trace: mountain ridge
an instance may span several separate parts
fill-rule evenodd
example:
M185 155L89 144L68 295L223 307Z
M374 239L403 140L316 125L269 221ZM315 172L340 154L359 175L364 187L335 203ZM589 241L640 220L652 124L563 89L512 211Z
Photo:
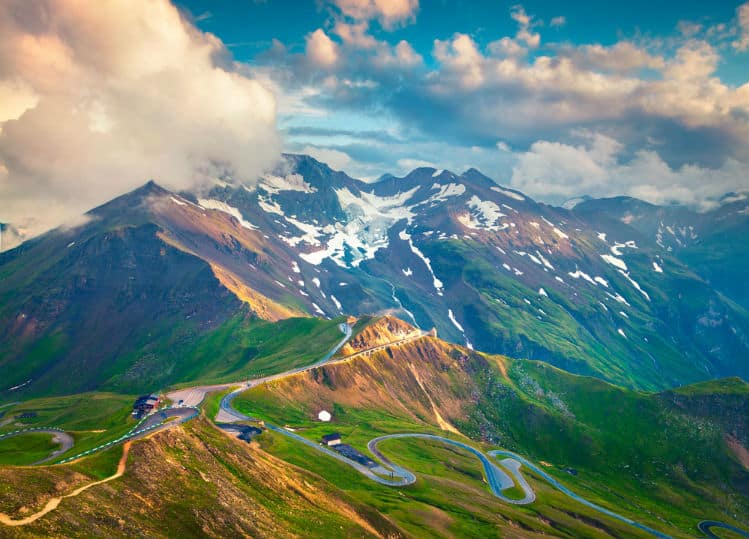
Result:
M40 267L66 249L75 251L86 238L139 226L152 226L154 253L169 246L205 264L230 299L223 321L237 314L241 304L257 317L274 320L298 316L331 317L391 312L418 326L437 329L441 336L489 352L547 361L577 373L594 375L632 387L660 389L720 376L749 376L749 316L739 293L726 286L714 288L699 266L658 240L652 227L623 222L623 213L591 199L570 210L548 206L497 184L474 168L460 174L428 167L418 168L403 177L388 176L378 183L364 183L305 155L288 155L284 163L250 187L219 183L205 193L173 193L152 181L88 212L91 221L75 229L55 230L0 255L0 297L10 297L26 268ZM48 289L65 291L68 276L63 264L56 272L60 284ZM742 229L744 220L723 208L735 231ZM15 319L23 309L7 304L5 321ZM736 267L741 258L724 257L726 270ZM127 266L130 252L108 262ZM730 202L739 212L742 200Z

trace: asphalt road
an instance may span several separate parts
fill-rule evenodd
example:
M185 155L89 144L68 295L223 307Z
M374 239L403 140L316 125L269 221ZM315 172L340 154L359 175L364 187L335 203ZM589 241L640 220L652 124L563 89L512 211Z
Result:
M81 453L66 458L57 464L64 464L85 457L91 454L118 444L144 437L145 436L183 423L191 419L199 414L199 409L187 407L178 407L176 408L166 408L148 416L134 427L130 431L119 438L107 442ZM164 423L165 419L172 417L177 419Z
M210 385L187 388L170 392L166 396L176 404L181 400L183 403L182 405L186 407L195 407L202 403L206 395L211 392L224 390L229 388L233 384L217 384L215 385Z
M741 536L749 538L749 533L733 526L721 522L705 520L707 521L701 521L698 525L698 529L702 532L710 539L722 539L712 532L712 528L719 528L729 530L736 533Z
M418 438L431 439L456 446L472 453L481 461L492 493L507 503L518 504L527 504L535 501L535 493L520 472L521 464L534 471L553 486L573 499L595 510L663 539L671 539L669 536L593 503L572 492L543 470L516 454L501 450L490 451L486 454L462 442L435 435L419 433L401 433L382 436L371 440L368 444L369 451L383 463L382 468L391 473L391 479L386 479L376 474L370 469L330 449L286 429L265 423L267 428L305 444L346 464L378 483L391 486L404 486L415 482L415 474L389 461L377 448L377 444L382 440L394 438ZM346 325L341 325L342 332L347 330L344 339L327 355L315 364L272 376L245 382L239 388L225 396L220 403L220 410L216 419L228 423L252 419L232 408L232 401L239 393L262 383L315 368L327 363L334 354L350 338L351 328ZM502 455L506 457L502 462L516 479L518 485L524 492L524 499L514 500L503 495L502 490L512 487L515 483L505 472L489 460L488 456L495 457ZM347 361L354 357L424 336L424 331L397 342L379 346L369 350L358 352L349 357L338 359L330 364Z
M441 436L421 433L402 433L385 435L369 440L368 449L382 464L373 470L391 475L387 478L329 448L283 428L265 423L266 428L298 441L351 467L377 483L389 486L406 486L414 483L417 477L411 472L395 464L382 454L376 446L385 439L415 438L432 440L458 447L476 456L482 464L490 489L495 496L508 503L519 505L532 503L536 499L534 491L520 472L521 465L526 466L554 487L578 502L599 512L663 539L672 539L667 535L591 502L571 491L542 469L517 454L502 450L494 450L484 453L468 444ZM200 411L195 407L201 403L209 392L227 389L235 384L220 384L182 389L169 393L168 397L176 402L183 400L183 407L168 408L151 415L129 432L118 439L61 461L62 463L71 461L112 445L136 439L182 423L196 416ZM423 337L426 333L421 331L396 342L371 348L331 362L331 357L351 338L352 328L346 324L340 324L344 337L326 356L313 364L270 376L246 381L222 399L216 420L225 423L252 419L232 408L231 404L236 395L252 387L274 380L313 369L323 365L341 363L362 355ZM73 444L73 438L63 431L54 429L32 429L36 432L46 432L52 434L62 447L40 462L46 462L69 450ZM697 527L710 539L720 539L712 532L711 528L723 528L749 538L749 533L724 523L713 521L701 521ZM517 500L506 497L501 492L516 484L524 491L524 498ZM506 457L499 463L509 471L509 475L488 457ZM0 435L0 439L13 435L19 435L29 430ZM177 417L174 421L163 422L170 417Z
M665 539L672 539L669 535L665 534L619 514L591 502L575 493L563 485L553 477L539 467L530 462L526 459L514 453L503 450L492 450L487 453L492 456L504 456L518 461L537 474L558 490L582 504L610 517L614 518L653 535Z
M227 423L251 419L249 417L232 408L231 403L236 396L250 388L265 383L292 375L308 371L321 366L329 362L332 357L351 337L352 333L352 328L347 324L343 323L339 325L340 330L344 333L344 337L338 342L334 348L318 361L310 365L300 367L281 373L247 381L242 383L238 388L224 396L220 403L220 409L215 419L220 422Z
M371 469L356 462L327 447L317 443L285 429L274 425L270 425L266 423L265 427L272 431L277 432L315 449L351 467L376 482L388 486L403 486L415 483L416 477L412 473L402 468L394 467L392 475L390 479L382 477L374 473Z
M493 494L497 497L508 503L519 505L531 503L535 500L535 493L525 480L517 481L524 492L524 497L520 499L512 499L504 495L502 491L515 486L513 480L508 474L493 463L486 454L475 448L462 442L436 435L417 433L400 433L396 434L385 435L372 439L368 444L369 451L379 459L388 467L403 472L407 471L394 464L380 452L377 446L381 441L389 439L417 438L431 440L455 446L469 452L478 458L482 465L489 486ZM516 471L520 469L517 462L517 468L509 468L518 479L522 476Z

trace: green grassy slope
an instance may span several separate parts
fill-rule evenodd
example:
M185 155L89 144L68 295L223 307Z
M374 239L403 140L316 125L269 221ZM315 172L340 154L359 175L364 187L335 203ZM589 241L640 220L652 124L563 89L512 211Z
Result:
M135 442L129 456L126 474L120 479L88 490L80 496L64 500L56 510L28 526L13 528L0 527L2 537L36 537L45 536L88 537L94 536L117 537L125 536L168 537L230 537L239 536L277 538L282 537L399 537L398 528L375 510L356 501L346 493L308 472L291 466L243 442L237 442L201 419L180 428L163 432L151 438ZM97 476L77 465L66 465L49 469L0 467L0 510L17 517L42 507L48 498L94 480ZM108 475L112 473L122 450L114 449L94 457L109 462Z
M429 340L376 356L326 368L250 390L234 401L239 410L283 425L288 424L313 440L333 430L341 432L345 441L364 450L370 437L390 432L440 432L426 393L446 420L485 448L502 447L516 451L535 461L548 463L548 472L587 498L675 536L698 536L695 525L703 517L749 525L741 515L749 514L749 473L724 438L732 432L747 447L741 429L749 404L749 385L735 380L713 382L711 387L684 388L676 394L707 393L721 411L686 406L668 393L655 394L628 390L595 379L571 375L543 363L502 359L469 352ZM304 449L273 437L273 451L302 465ZM326 474L333 481L356 474L337 465L315 463L313 469L341 468ZM323 425L314 419L321 407L333 411L334 423ZM553 498L569 511L578 512L577 505L556 494ZM420 464L440 476L423 457ZM418 372L421 384L417 382L411 368ZM390 453L400 465L398 451ZM540 508L551 502L540 499ZM454 509L450 518L459 518Z
M34 432L0 440L0 465L6 465L10 464L19 465L28 465L43 459L59 446L52 442L52 435L44 433L32 433Z

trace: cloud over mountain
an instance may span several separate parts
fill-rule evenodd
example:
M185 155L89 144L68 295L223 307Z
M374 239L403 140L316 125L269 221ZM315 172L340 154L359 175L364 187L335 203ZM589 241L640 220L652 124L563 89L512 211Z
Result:
M230 174L236 179L251 181L276 159L280 147L275 125L275 96L234 63L220 39L197 29L167 0L125 0L94 4L72 0L46 0L38 2L11 0L0 6L0 197L0 220L11 221L31 235L72 218L94 205L152 178L174 188L191 188L218 174Z

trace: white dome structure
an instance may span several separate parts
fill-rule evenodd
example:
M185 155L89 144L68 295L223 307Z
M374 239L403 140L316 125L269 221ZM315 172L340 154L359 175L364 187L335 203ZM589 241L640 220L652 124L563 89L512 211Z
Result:
M330 413L325 410L321 410L318 415L318 419L323 422L328 422L330 421L332 417Z

